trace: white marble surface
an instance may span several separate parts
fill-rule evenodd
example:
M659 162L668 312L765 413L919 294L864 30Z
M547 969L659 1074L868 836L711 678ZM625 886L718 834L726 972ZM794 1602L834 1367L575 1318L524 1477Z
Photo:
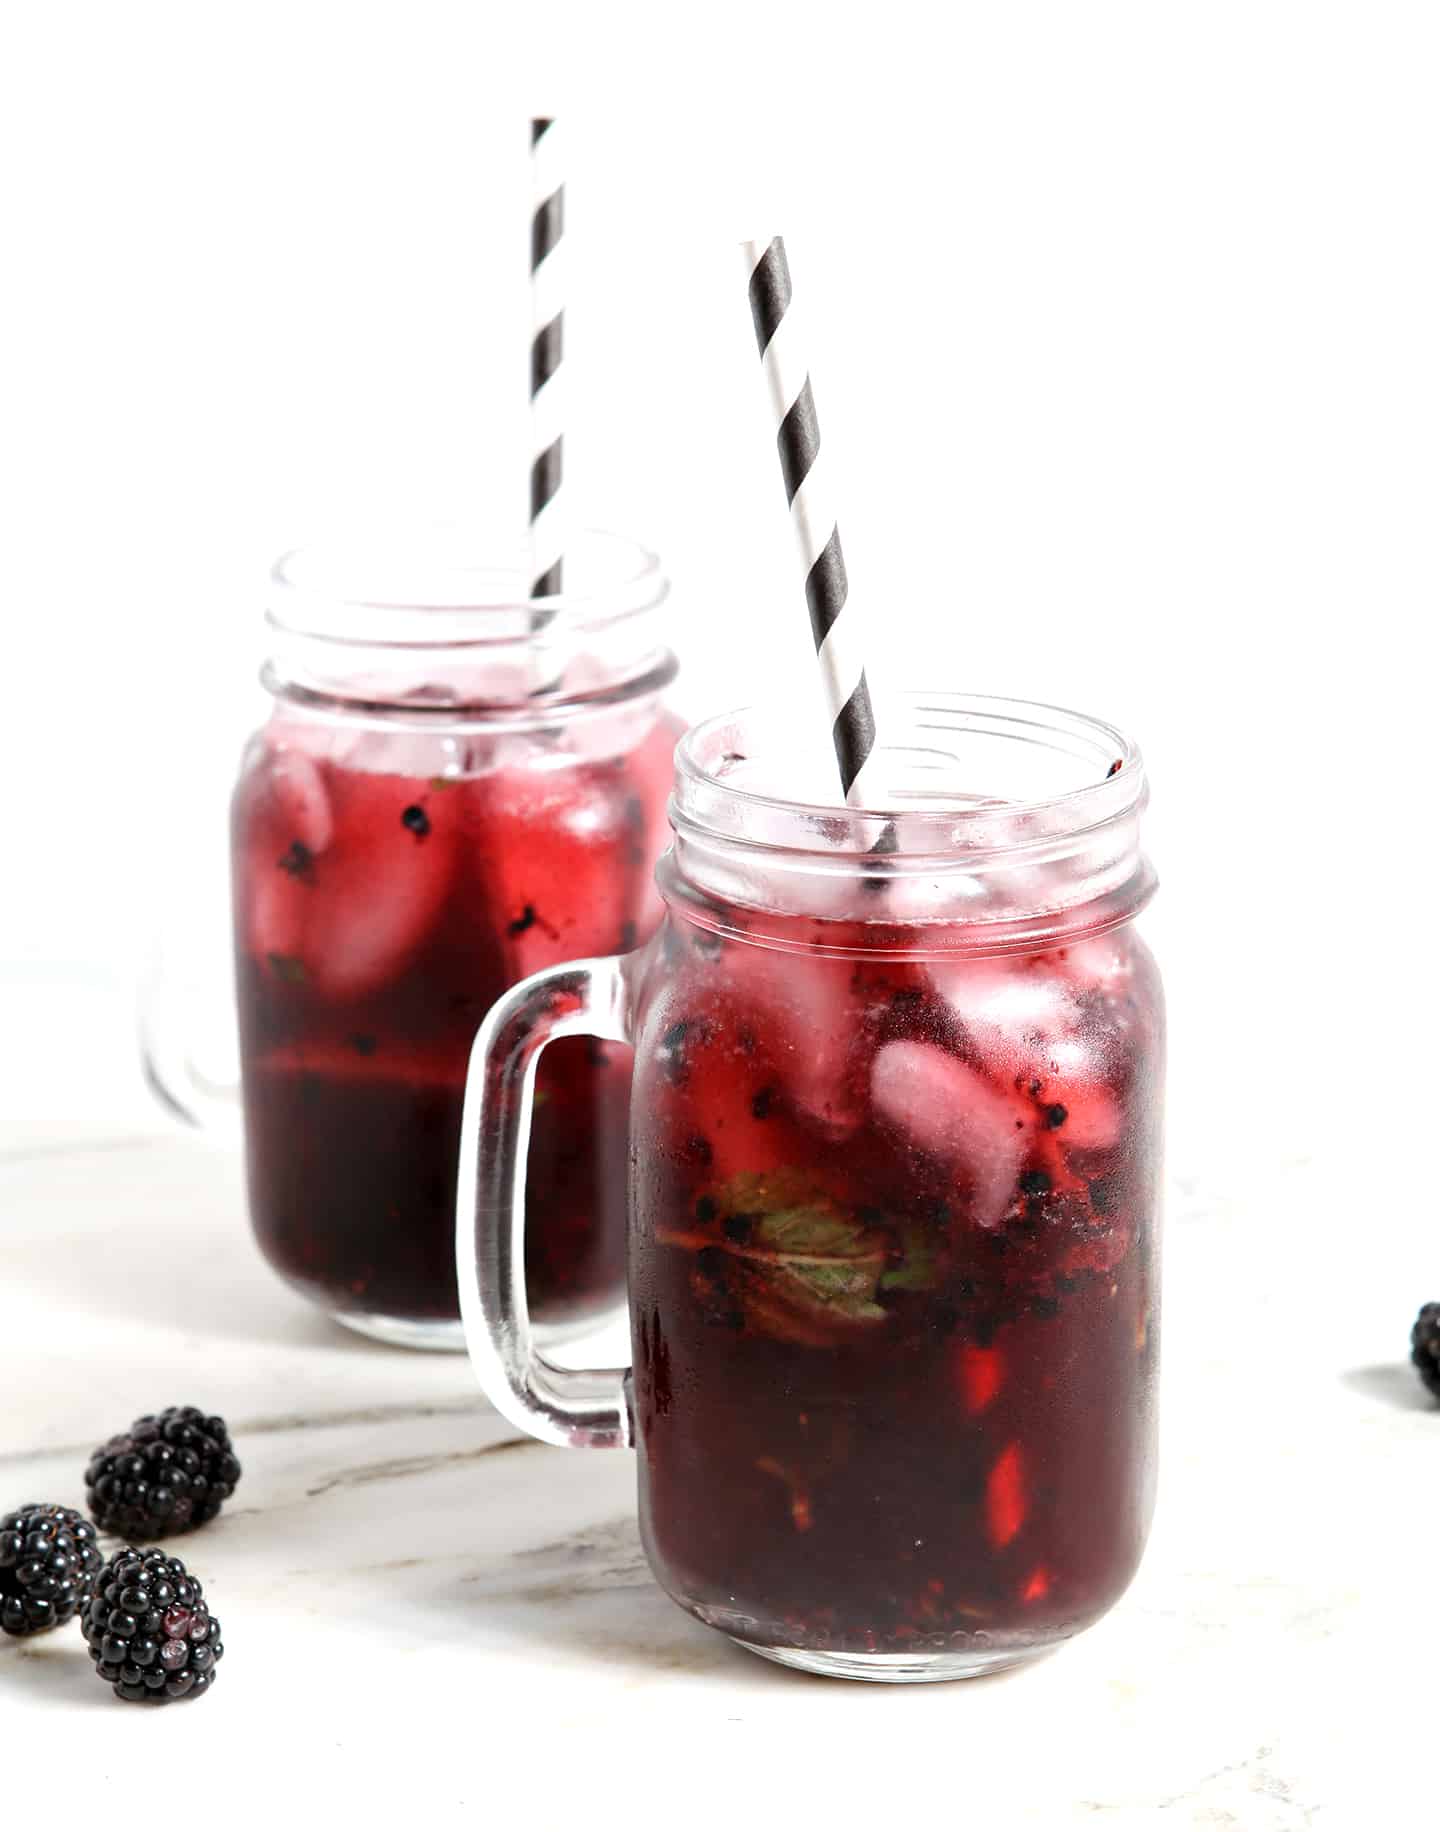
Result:
M1163 1481L1156 1530L1141 1577L1106 1623L1031 1669L959 1685L893 1689L803 1678L748 1657L674 1608L649 1579L635 1532L632 1459L625 1453L566 1453L521 1440L480 1401L464 1361L373 1347L321 1321L274 1280L249 1244L233 1158L152 1124L129 1093L12 1130L0 1169L0 1509L38 1498L79 1504L86 1451L141 1410L193 1400L230 1418L246 1475L222 1519L182 1545L226 1627L222 1683L203 1705L148 1714L121 1707L91 1673L77 1632L0 1647L0 1748L9 1780L54 1810L53 1776L70 1768L84 1783L52 1824L80 1824L88 1787L162 1754L182 1794L222 1760L221 1824L322 1813L355 1825L494 1824L503 1808L541 1827L579 1828L623 1814L634 1824L938 1823L982 1827L1239 1827L1251 1832L1429 1823L1435 1590L1440 1504L1440 1418L1401 1363L1411 1307L1440 1281L1423 1241L1374 1252L1319 1160L1305 1155L1246 1174L1182 1175L1172 1197L1168 1261Z

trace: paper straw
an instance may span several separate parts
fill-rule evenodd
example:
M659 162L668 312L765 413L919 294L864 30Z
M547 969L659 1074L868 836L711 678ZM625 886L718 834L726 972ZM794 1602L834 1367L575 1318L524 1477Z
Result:
M848 603L848 583L836 521L825 496L820 434L809 372L795 335L791 281L783 238L742 243L747 266L751 312L777 424L777 445L791 516L804 573L804 589L832 725L832 735L845 801L856 808L866 806L859 780L876 737L857 612Z
M532 461L530 481L530 598L558 596L563 587L563 441L559 407L563 336L562 239L564 212L563 141L554 119L537 116L531 123L533 198L531 265L533 321L530 374L532 422ZM542 629L555 613L541 610L532 615L532 629Z

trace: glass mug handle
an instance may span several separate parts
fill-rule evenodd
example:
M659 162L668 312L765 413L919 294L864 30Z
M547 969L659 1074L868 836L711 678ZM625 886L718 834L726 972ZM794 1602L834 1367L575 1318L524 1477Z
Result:
M209 1073L199 1052L201 1025L197 1015L206 1012L213 976L206 963L193 959L172 943L156 941L139 986L137 1015L139 1049L145 1081L158 1100L175 1118L214 1135L237 1142L241 1135L239 1070L232 1068ZM227 1008L227 1042L233 1054L234 1021L232 1008Z
M571 963L538 973L516 985L493 1006L478 1033L471 1054L464 1106L457 1197L456 1259L461 1308L470 1357L486 1396L502 1415L541 1441L566 1447L625 1448L633 1443L629 1369L573 1370L557 1367L537 1352L531 1328L524 1270L524 1190L536 1067L541 1051L554 1039L582 1034L614 1042L629 1042L629 994L623 958L613 957Z

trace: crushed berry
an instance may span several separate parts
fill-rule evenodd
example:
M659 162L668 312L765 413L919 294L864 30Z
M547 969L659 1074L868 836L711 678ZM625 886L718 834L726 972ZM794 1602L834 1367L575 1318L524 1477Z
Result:
M893 822L887 821L879 837L870 849L868 857L872 859L895 854L899 848L898 834ZM868 893L874 894L884 889L887 882L887 876L879 873L871 866L867 864L861 887Z
M538 916L533 905L527 903L523 908L519 917L511 921L507 926L507 934L513 938L524 934L538 922Z
M302 840L294 839L284 854L278 861L279 868L298 879L308 879L311 875L315 856Z
M690 1137L687 1141L687 1153L693 1161L708 1167L713 1161L713 1150L708 1140L697 1134Z
M738 1244L742 1244L750 1239L756 1218L752 1213L737 1213L727 1218L724 1224L724 1232L727 1239Z
M1107 773L1107 778L1112 777L1122 769L1123 765L1123 760L1117 758L1111 765Z
M696 1219L703 1223L709 1223L715 1219L717 1212L717 1207L713 1199L708 1196L701 1196L695 1204L695 1211Z
M758 1091L753 1098L751 1104L751 1110L754 1117L758 1120L765 1120L771 1112L776 1091L771 1087L765 1087Z
M1031 1169L1023 1173L1019 1181L1019 1187L1022 1193L1028 1196L1041 1196L1050 1192L1052 1185L1050 1176L1046 1171L1039 1169Z
M663 1033L657 1054L660 1065L668 1080L674 1085L681 1085L686 1081L688 1068L685 1046L690 1027L688 1021L682 1020L671 1026Z
M425 810L419 804L411 804L404 809L401 816L402 825L419 840L428 836L431 830L431 823Z
M1047 1126L1052 1129L1057 1129L1063 1125L1068 1117L1068 1110L1062 1103L1053 1103L1045 1108L1045 1118Z

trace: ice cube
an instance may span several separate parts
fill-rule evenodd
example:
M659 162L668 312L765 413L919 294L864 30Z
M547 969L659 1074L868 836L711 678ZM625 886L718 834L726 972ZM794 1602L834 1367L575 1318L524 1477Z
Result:
M855 1131L863 1114L863 1064L856 1073L855 1056L862 1049L870 999L851 960L775 949L758 942L734 942L725 950L722 966L729 1001L740 1022L749 1022L776 1067L784 1093L799 1110L836 1140Z
M412 780L318 766L287 750L241 796L243 896L247 908L250 946L284 979L303 982L325 997L342 1000L363 996L402 971L442 916L450 889L460 823L451 795Z
M1086 1013L1076 998L1077 985L1069 950L931 966L931 977L995 1083L1030 1096L1064 1145L1099 1149L1115 1144L1123 1119L1108 1083L1102 1052L1087 1032ZM1064 1119L1054 1117L1063 1107Z
M1048 957L1032 955L933 963L930 976L952 1013L982 1049L1011 1054L1024 1041L1069 1035L1080 1021L1069 983L1047 964Z
M1105 1078L1103 1060L1082 1035L1060 1039L1037 1053L1032 1063L1033 1079L1041 1084L1037 1097L1049 1113L1064 1109L1064 1119L1056 1119L1054 1129L1063 1145L1085 1149L1104 1149L1119 1142L1123 1121L1119 1105Z
M1077 990L1083 993L1098 988L1111 988L1131 975L1134 966L1131 951L1123 931L1115 929L1105 934L1083 938L1056 951L1061 967Z
M1034 1104L994 1083L988 1076L939 1047L910 1040L886 1043L877 1053L871 1070L871 1094L875 1110L922 1149L947 1162L968 1194L968 1215L973 1224L987 1229L997 1226L1014 1200L1019 1173L1038 1126Z
M791 1170L814 1154L814 1143L774 1097L772 1064L761 1052L746 1049L738 1028L722 1016L715 1019L691 1018L682 1043L684 1084L678 1091L678 1105L686 1116L686 1137L702 1142L714 1183L724 1185L743 1175L755 1176Z
M529 745L524 738L495 737L482 732L432 731L411 727L365 726L334 731L327 755L335 765L353 773L409 779L418 786L435 780L460 781L479 776L498 767L503 745Z
M332 842L334 827L332 811L322 775L312 758L303 751L286 747L270 751L265 787L273 801L273 819L314 856L323 853Z
M554 768L501 768L462 790L468 866L482 886L511 976L518 979L543 968L583 957L627 951L639 939L639 922L648 909L652 863L647 852L646 807L624 772L565 761Z

